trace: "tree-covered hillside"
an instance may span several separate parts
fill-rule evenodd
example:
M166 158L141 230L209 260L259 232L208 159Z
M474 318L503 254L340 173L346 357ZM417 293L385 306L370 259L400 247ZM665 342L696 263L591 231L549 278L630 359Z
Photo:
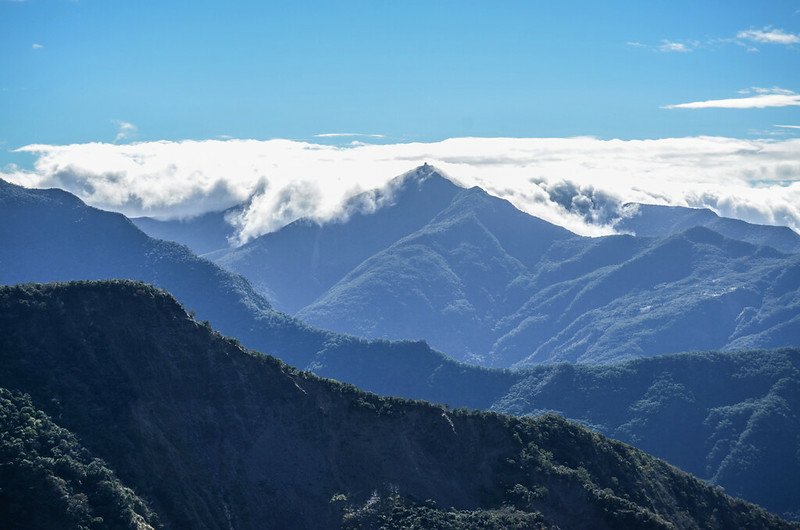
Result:
M391 529L413 521L418 529L438 520L462 528L513 523L525 529L554 525L572 528L789 528L788 524L748 503L734 499L651 456L553 416L525 419L488 413L474 413L373 395L290 368L273 358L245 350L190 317L167 293L134 282L84 282L62 285L0 287L0 386L30 395L30 402L75 434L92 454L99 456L152 507L165 527L251 528L365 526L387 519ZM17 503L32 491L11 491Z
M78 442L73 434L55 424L49 416L35 407L28 396L0 388L0 525L5 529L110 529L145 530L160 526L159 520L146 503L130 489L124 486L102 460L96 458Z
M580 421L609 436L632 444L725 488L728 493L743 497L790 517L800 518L800 484L796 479L800 474L800 356L799 349L772 351L746 351L726 353L694 353L639 360L608 366L562 365L532 369L510 389L507 395L492 405L492 410L521 414L537 414L554 411Z

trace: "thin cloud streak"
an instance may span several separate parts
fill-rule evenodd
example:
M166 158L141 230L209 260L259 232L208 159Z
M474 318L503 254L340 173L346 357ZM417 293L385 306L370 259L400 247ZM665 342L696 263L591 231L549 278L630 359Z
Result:
M479 186L529 213L579 233L593 236L615 233L614 224L625 202L635 202L712 208L720 214L763 224L787 225L800 232L800 138L779 141L705 137L672 138L653 140L606 140L585 138L455 138L433 143L368 144L341 146L285 140L243 140L167 141L120 144L29 145L17 150L37 157L32 171L9 167L0 177L29 187L57 187L71 191L90 204L132 216L149 215L165 218L188 217L246 202L245 212L234 220L238 244L277 229L302 216L328 222L349 216L348 200L356 194L385 187L390 179L428 161L445 172L452 180L466 187ZM367 194L367 200L358 201L359 208L375 209L368 201L377 194Z
M328 138L351 137L373 138L376 139L385 138L385 135L381 134L354 133L353 133L322 133L313 135L316 138Z
M788 33L781 29L774 29L770 27L766 27L762 29L752 29L741 31L736 35L738 39L748 40L762 43L788 45L800 43L800 35Z
M670 109L707 109L711 108L730 109L754 109L778 107L800 106L800 95L788 90L776 88L777 89L754 89L756 94L745 97L709 100L667 105L661 108Z

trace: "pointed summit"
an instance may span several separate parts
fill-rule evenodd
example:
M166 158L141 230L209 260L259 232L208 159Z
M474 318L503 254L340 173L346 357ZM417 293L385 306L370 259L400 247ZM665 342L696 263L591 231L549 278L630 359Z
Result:
M443 172L432 165L425 162L424 164L393 179L393 182L410 181L422 182L428 179L435 178L450 180L449 178L445 176Z
M426 163L391 180L385 190L388 194L393 196L397 200L411 192L441 193L446 190L446 194L451 196L461 190L463 187L456 183L443 172L434 166Z

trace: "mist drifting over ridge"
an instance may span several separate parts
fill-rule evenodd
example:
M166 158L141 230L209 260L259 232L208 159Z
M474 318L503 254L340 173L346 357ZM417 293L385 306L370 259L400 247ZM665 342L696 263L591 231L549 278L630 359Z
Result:
M777 141L702 136L648 140L604 140L591 137L559 138L454 138L432 143L369 144L357 142L343 146L287 140L217 140L157 141L126 144L92 143L65 145L27 145L16 150L36 156L32 171L11 166L0 172L0 178L29 187L57 187L72 192L91 205L133 216L147 215L164 219L189 217L246 203L245 210L228 219L237 228L237 243L242 243L305 216L323 221L346 217L350 198L362 192L385 187L390 180L426 162L435 166L460 186L478 186L513 203L517 208L583 235L611 234L627 203L634 202L710 208L721 215L761 224L784 225L800 232L800 139ZM378 208L361 200L358 208ZM386 195L374 194L377 201Z

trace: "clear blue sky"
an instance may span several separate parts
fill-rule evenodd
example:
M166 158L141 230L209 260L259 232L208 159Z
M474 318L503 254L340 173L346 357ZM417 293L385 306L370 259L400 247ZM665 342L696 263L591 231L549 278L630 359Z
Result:
M17 159L6 151L26 144L115 141L119 121L134 124L118 141L229 137L311 139L317 133L358 132L387 135L382 141L436 140L456 136L559 136L592 135L604 138L650 138L704 134L743 137L769 134L800 135L800 129L774 128L776 124L800 125L800 106L754 109L663 109L667 104L740 97L737 91L750 87L776 87L800 93L800 44L792 41L800 32L800 0L733 2L729 1L517 2L423 1L261 2L62 0L0 1L0 164ZM762 32L741 38L745 30Z

